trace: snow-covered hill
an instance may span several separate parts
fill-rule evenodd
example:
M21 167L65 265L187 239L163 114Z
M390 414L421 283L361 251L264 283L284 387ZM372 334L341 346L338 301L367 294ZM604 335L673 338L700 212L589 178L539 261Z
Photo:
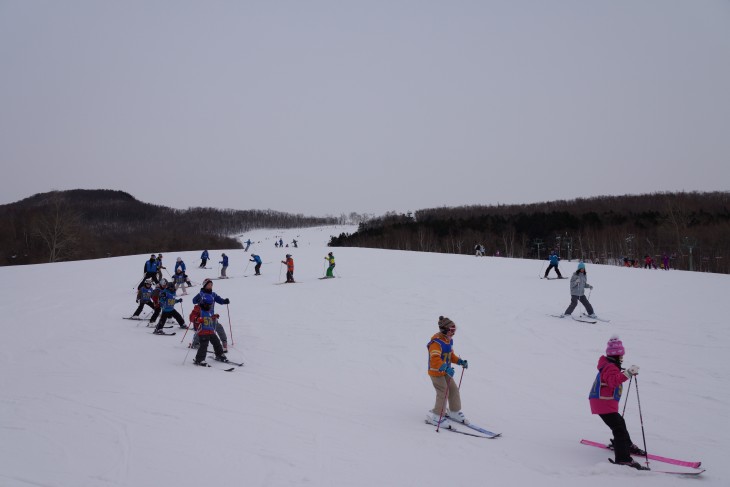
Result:
M728 303L730 276L643 270L587 265L594 308L612 323L591 325L546 316L563 311L569 302L568 280L538 280L541 262L534 261L349 248L327 249L328 237L347 229L331 227L299 230L267 230L245 235L266 263L256 278L243 250L229 250L231 280L215 281L215 291L228 298L234 346L228 357L247 364L231 373L193 366L181 333L173 337L155 337L144 324L121 319L134 311L134 289L148 255L56 264L0 268L4 345L0 363L0 486L341 486L538 485L544 486L685 485L687 479L611 466L606 460L612 453L579 445L581 437L606 442L611 434L599 418L590 414L587 398L597 362L611 334L619 333L627 350L626 364L640 364L639 389L648 451L704 463L703 485L729 485L730 391ZM475 422L504 434L499 440L476 439L445 432L437 433L422 421L435 396L426 372L426 344L436 329L438 315L450 316L458 325L454 349L470 362L461 386L465 413ZM180 255L197 283L217 272L197 270L199 252L164 255L169 269ZM632 387L625 416L634 441L642 445L636 389ZM280 262L288 251L295 257L297 285L273 285L285 278ZM336 253L338 279L321 280L327 251ZM300 248L275 249L274 236L299 240ZM563 262L560 269L568 276L577 263ZM191 294L182 303L185 318L191 309ZM215 266L221 252L210 252Z

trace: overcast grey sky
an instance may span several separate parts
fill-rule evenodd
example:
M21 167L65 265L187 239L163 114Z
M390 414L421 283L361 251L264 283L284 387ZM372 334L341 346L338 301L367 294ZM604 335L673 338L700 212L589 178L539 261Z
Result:
M0 205L53 189L106 188L125 190L143 201L176 207L265 208L316 215L362 212L404 211L437 206L530 202L586 196L677 190L730 190L730 0L714 0L296 1L160 1L0 0Z

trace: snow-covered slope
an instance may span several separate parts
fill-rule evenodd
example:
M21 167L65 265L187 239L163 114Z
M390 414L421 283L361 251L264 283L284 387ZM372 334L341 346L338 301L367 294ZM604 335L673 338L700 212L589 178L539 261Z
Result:
M541 262L534 261L348 248L327 249L328 236L352 229L331 228L258 232L248 235L266 264L257 278L243 250L229 250L231 280L215 282L215 291L228 298L234 345L228 356L247 365L230 373L193 366L181 337L155 337L144 324L121 319L135 309L134 291L147 255L80 262L0 268L4 348L0 356L0 480L2 486L352 486L527 485L556 486L617 485L684 485L685 479L613 466L605 460L611 453L579 445L580 438L608 441L610 430L589 411L587 395L608 337L617 332L627 348L626 364L640 364L639 389L648 451L704 463L703 485L729 485L728 451L730 399L728 276L587 266L595 311L612 322L589 325L546 316L563 311L569 302L568 280L538 280ZM461 385L465 413L475 422L505 434L499 440L483 440L435 430L422 422L435 397L426 372L426 345L441 314L458 323L454 349L470 362ZM164 255L169 269L178 255L184 258L194 282L217 272L197 270L199 251ZM642 444L635 386L629 395L626 417L634 442ZM284 278L280 262L287 251L295 256L297 285L273 285ZM338 279L320 280L328 250L335 250ZM273 239L280 234L286 243L297 237L301 248L274 249ZM577 264L563 261L560 269L568 276ZM185 318L191 309L191 294L182 303ZM228 330L228 316L222 306L219 311ZM215 266L221 252L210 252Z

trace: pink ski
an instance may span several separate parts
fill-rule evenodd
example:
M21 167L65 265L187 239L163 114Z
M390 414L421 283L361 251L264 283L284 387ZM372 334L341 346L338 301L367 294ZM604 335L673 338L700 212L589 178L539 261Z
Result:
M693 468L700 468L702 462L693 462L674 459L666 457L659 456L651 454L647 454L648 459L666 463L675 465ZM606 444L583 439L582 438L581 443L582 444L610 450Z

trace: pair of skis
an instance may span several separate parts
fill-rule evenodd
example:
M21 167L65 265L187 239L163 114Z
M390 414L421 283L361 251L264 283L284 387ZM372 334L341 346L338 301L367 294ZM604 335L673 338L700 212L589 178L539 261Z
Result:
M700 469L702 463L698 461L687 461L650 454L648 454L645 458L659 462L695 469L694 471L668 471L647 469L653 472L684 476L698 476L706 470L704 469ZM603 443L582 439L580 443L584 445L611 450L610 446ZM611 463L615 463L610 459Z
M439 429L444 429L444 430L456 433L480 438L493 439L501 437L501 433L495 433L493 432L471 423L463 423L457 422L448 418L443 417ZM436 426L433 422L426 418L425 422L432 426ZM462 429L463 426L476 432L473 432Z

